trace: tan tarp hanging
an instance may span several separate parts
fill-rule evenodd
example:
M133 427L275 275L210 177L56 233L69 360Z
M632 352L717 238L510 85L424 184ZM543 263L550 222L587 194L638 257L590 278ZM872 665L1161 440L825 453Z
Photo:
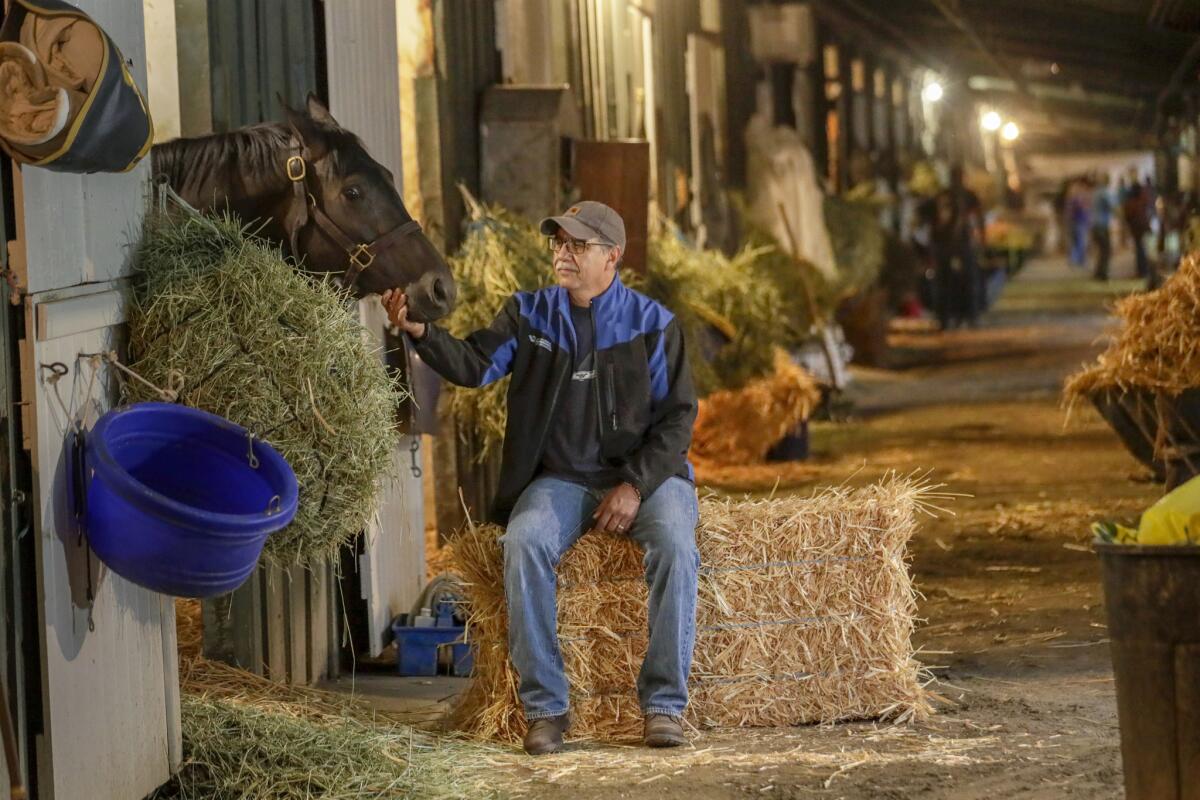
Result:
M794 255L811 263L827 278L834 279L837 271L823 209L824 200L811 156L796 130L782 126L772 127L761 114L756 114L746 128L745 137L748 154L748 215L755 224L770 232L781 246L790 251L788 227L794 236L798 251ZM788 217L786 225L780 215L780 204Z

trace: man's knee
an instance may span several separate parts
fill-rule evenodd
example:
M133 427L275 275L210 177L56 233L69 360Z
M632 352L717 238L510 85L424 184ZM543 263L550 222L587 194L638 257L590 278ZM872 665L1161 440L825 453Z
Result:
M522 519L514 518L509 524L501 540L506 565L534 562L556 564L558 559L558 536L552 525L540 524L534 519Z
M661 566L683 567L693 569L699 567L699 555L696 543L694 526L677 522L670 524L655 524L644 539L645 555L645 565L650 568Z

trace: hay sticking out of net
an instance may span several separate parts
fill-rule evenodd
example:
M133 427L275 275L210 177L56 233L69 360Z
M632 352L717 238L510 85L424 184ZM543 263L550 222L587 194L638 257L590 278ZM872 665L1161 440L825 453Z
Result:
M331 554L361 531L376 508L380 486L388 477L398 436L394 420L399 391L369 343L364 327L345 307L346 295L297 272L273 249L253 238L234 219L205 217L189 212L149 214L136 255L136 279L129 309L129 348L133 368L155 385L179 387L179 402L221 415L243 426L278 449L295 471L300 487L299 509L292 524L267 539L263 555L278 563L310 563ZM153 391L133 381L126 385L128 401L159 399Z
M938 498L936 487L915 479L892 478L870 487L826 489L809 496L760 501L702 500L697 538L701 559L695 655L690 681L689 721L698 726L775 726L874 718L905 721L924 717L931 711L911 644L916 602L906 560L907 543L916 529L916 517ZM559 567L559 637L571 687L572 737L607 740L637 739L642 721L634 687L646 644L646 593L640 549L628 538L588 533L564 557ZM517 676L508 658L500 528L482 525L463 531L453 544L457 571L467 583L470 602L469 638L477 644L474 679L457 710L457 722L472 736L514 742L524 734L525 719L517 697Z
M1200 386L1200 284L1200 253L1193 253L1183 259L1177 271L1156 291L1128 296L1116 302L1115 313L1122 325L1114 340L1095 364L1068 378L1064 392L1069 399L1088 397L1098 391L1108 389L1145 389L1176 395L1188 389Z
M494 796L478 763L494 751L486 747L417 730L346 695L279 684L232 667L200 658L181 657L182 717L184 760L181 771L152 797L181 799L268 798L283 800L331 796L352 800L386 797L454 798Z
M775 351L774 371L770 376L753 381L741 389L715 392L701 399L694 428L690 457L694 463L702 461L722 465L752 464L762 462L771 448L806 419L820 400L820 391L815 381L780 348Z

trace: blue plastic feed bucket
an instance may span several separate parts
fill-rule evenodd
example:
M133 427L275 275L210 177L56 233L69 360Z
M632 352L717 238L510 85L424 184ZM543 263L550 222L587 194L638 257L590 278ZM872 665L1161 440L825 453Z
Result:
M255 567L267 536L289 524L297 511L298 485L292 468L276 450L225 418L189 407L159 402L146 402L108 411L87 435L83 456L83 474L86 487L85 525L89 543L99 558L118 575L147 588L175 596L206 597L229 592L242 584Z

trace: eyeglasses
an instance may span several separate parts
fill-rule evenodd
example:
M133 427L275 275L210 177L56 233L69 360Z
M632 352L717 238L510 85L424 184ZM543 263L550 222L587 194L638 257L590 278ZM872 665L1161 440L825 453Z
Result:
M561 240L553 236L548 236L546 240L547 249L553 253L557 253L562 246L566 245L571 253L575 255L580 255L584 253L588 247L593 245L606 246L605 242L593 241L588 241L572 238Z

